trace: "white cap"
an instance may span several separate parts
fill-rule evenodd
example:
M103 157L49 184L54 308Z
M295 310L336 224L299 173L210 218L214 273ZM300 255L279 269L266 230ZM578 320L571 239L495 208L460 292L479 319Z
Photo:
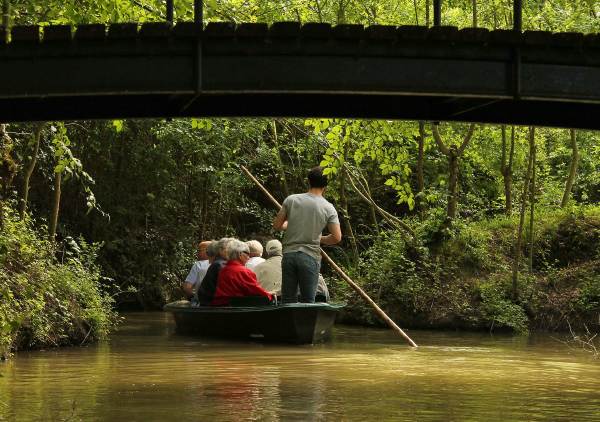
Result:
M269 255L271 255L278 252L281 253L282 251L282 245L280 241L276 239L275 239L268 241L266 245L266 250Z

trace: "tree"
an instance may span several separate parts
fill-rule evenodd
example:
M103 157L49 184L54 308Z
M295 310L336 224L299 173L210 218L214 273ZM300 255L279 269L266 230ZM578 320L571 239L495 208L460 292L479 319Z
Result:
M29 194L30 184L30 180L36 165L37 161L40 142L42 136L42 132L44 125L43 123L37 123L34 127L32 136L33 150L29 163L26 168L24 177L23 182L20 205L20 218L23 219L27 208Z
M502 143L501 172L504 184L505 204L505 214L510 215L512 211L512 178L515 142L515 130L514 125L511 130L510 146L507 152L506 126L505 128L504 124L501 128Z
M576 132L574 129L570 129L570 134L572 153L569 167L569 171L564 190L563 196L561 202L561 208L565 208L569 201L572 189L577 173L579 162L580 157L576 137Z
M474 133L475 125L471 124L466 134L459 145L452 144L447 146L442 139L438 129L438 124L436 123L432 125L432 133L437 145L440 150L448 159L448 172L449 176L448 189L447 218L451 219L455 219L457 214L458 194L458 183L459 161L470 142Z
M525 220L525 213L527 206L527 198L530 193L530 184L532 176L535 153L535 127L529 127L529 152L528 165L523 184L523 193L521 199L521 204L519 224L517 232L517 236L514 245L512 273L512 296L514 301L518 301L518 278L519 264L521 253L523 229Z

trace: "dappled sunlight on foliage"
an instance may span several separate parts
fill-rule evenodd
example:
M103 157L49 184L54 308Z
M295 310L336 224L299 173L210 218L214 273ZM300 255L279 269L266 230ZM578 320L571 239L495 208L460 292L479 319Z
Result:
M118 320L112 309L113 299L107 290L108 286L101 283L100 271L95 262L98 246L72 240L68 244L58 245L43 239L33 227L31 220L19 221L10 210L0 235L0 335L0 356L5 356L13 350L63 345L78 345L106 337Z

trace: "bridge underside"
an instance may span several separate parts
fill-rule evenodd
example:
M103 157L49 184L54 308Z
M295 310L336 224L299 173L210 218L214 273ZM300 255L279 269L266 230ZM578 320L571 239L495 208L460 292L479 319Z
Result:
M75 29L63 26L13 28L11 44L0 46L0 121L19 121L148 117L213 116L234 117L253 116L344 117L479 122L600 129L600 36L594 35L499 31L445 27L438 28L340 25L277 23L270 27L260 24L211 23L203 31L192 23L178 24L173 28L167 24L84 25Z

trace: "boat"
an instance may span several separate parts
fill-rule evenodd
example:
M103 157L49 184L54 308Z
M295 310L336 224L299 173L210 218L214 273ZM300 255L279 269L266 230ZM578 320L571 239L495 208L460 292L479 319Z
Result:
M165 311L172 313L178 333L204 336L287 343L306 344L318 343L327 340L331 335L332 328L337 314L345 305L341 304L317 303L300 303L273 305L266 304L255 306L242 305L217 307L209 306L192 306L189 301L176 301L163 306Z

